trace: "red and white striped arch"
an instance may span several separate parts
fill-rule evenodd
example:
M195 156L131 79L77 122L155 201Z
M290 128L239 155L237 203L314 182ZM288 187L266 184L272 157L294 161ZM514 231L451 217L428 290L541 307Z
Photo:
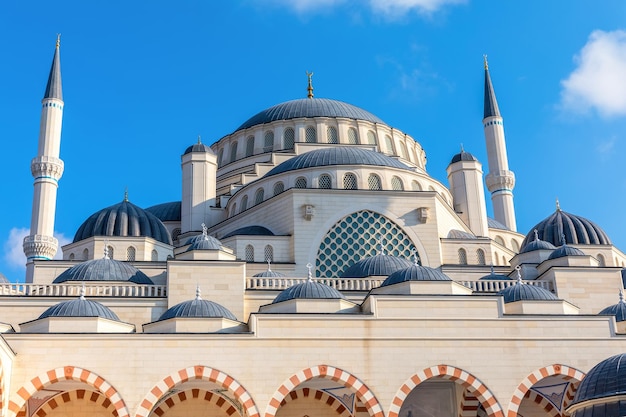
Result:
M160 417L168 410L183 402L193 398L194 399L200 399L205 401L209 404L220 409L229 416L238 415L237 409L228 401L224 397L212 392L195 388L179 392L169 397L158 405L152 412L152 414Z
M298 399L299 398L312 398L321 402L327 405L334 410L341 417L352 417L352 415L348 409L338 400L327 393L323 391L309 388L304 388L292 391L282 400L280 405L283 406L290 402Z
M489 417L505 417L500 405L489 389L479 380L471 374L461 369L451 366L443 364L427 368L411 376L400 388L393 399L388 414L389 417L398 417L402 404L411 391L421 383L432 378L441 378L453 381L460 384L468 390L472 395L476 397L487 413Z
M117 417L118 415L113 405L105 396L98 392L81 389L81 390L68 391L57 395L47 401L35 412L34 416L39 417L46 417L50 412L63 404L72 402L83 401L88 401L100 406L106 410L107 414L113 417Z

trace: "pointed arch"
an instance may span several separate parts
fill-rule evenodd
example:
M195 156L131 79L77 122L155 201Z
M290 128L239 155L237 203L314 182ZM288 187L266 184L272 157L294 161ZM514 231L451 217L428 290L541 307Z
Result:
M51 370L34 378L28 383L18 389L16 401L9 401L9 416L16 416L25 404L36 392L57 382L67 380L80 381L94 388L100 393L104 395L107 400L111 402L119 417L129 417L130 415L127 407L124 401L116 389L103 378L97 374L82 368L71 366L67 366Z
M246 417L259 417L259 411L254 401L251 396L245 388L231 376L218 370L200 365L197 365L180 370L169 375L155 385L140 403L135 417L147 417L158 402L171 388L178 385L191 380L202 380L218 384L232 393L241 406Z
M362 401L371 417L384 417L382 407L370 389L360 380L353 375L341 369L326 365L320 365L305 369L289 377L278 389L272 397L266 409L264 417L275 417L278 410L282 402L289 393L300 384L317 377L328 379L345 384L345 386L354 390L358 398Z
M467 389L470 393L476 397L484 408L489 417L504 417L503 411L496 398L486 386L477 378L468 372L452 366L443 364L427 368L411 376L399 389L393 399L388 413L388 417L398 417L402 404L411 391L421 383L427 380L435 377L439 377L457 382Z
M519 385L515 391L513 396L509 403L509 408L507 413L507 417L517 417L520 405L526 394L532 387L536 383L546 377L560 375L567 380L571 379L579 383L584 378L585 374L581 371L575 368L560 364L553 364L536 370L526 377ZM573 398L574 392L570 392L571 397Z

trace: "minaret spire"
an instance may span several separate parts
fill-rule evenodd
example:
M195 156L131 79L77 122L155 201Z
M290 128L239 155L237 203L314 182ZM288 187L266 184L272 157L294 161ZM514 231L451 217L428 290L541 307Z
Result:
M64 105L62 93L60 57L60 35L58 35L51 67L42 103L40 129L37 155L31 162L31 172L34 178L34 189L30 233L24 240L23 245L24 252L27 258L27 269L26 282L33 282L34 272L33 260L48 260L53 258L57 251L59 241L53 236L58 182L62 175L64 167L63 161L59 159L60 149L62 120Z
M495 219L511 230L516 232L516 222L512 191L515 184L515 174L509 170L503 122L497 102L494 89L492 84L486 54L484 60L485 81L484 94L484 113L483 124L488 156L488 165L489 171L485 179L486 185L491 194L494 215Z

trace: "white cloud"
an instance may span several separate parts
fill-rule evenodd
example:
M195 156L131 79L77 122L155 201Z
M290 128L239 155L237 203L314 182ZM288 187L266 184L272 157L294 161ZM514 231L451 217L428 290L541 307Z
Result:
M23 250L22 242L25 236L29 235L30 232L28 228L15 228L15 227L10 230L8 239L4 242L5 262L11 267L21 269L25 269L26 259ZM71 240L63 234L56 232L54 236L58 239L59 245L59 249L54 259L62 259L62 254L61 247L71 242Z
M567 79L562 81L561 103L564 108L576 112L585 112L594 109L604 116L608 117L613 116L626 115L626 32L621 30L610 32L596 30L590 35L587 43L574 58L577 66Z
M421 14L431 14L437 11L446 5L461 4L466 2L466 0L370 0L370 5L374 12L379 12L391 17L397 17L415 11Z

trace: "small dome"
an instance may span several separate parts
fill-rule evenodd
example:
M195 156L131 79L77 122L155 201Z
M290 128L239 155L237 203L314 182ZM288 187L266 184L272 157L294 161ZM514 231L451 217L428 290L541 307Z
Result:
M365 120L374 123L385 124L381 119L371 113L360 108L347 103L335 100L320 98L307 98L293 100L281 103L260 112L243 123L236 131L249 128L257 125L269 123L280 120L287 120L299 118L327 117L336 118L345 118L357 120Z
M99 317L116 321L120 321L117 315L109 308L95 301L88 300L81 296L80 298L59 303L45 310L38 318L41 319L51 317Z
M341 278L362 278L370 276L388 276L397 271L413 266L413 263L406 259L384 254L380 254L365 258L357 262L351 266L342 274Z
M594 417L614 415L624 415L620 414L603 413L605 404L608 403L621 401L617 397L613 401L608 397L613 397L626 395L626 354L622 353L604 360L592 368L586 375L580 384L575 396L572 406L590 400L595 400L593 406L591 403L584 413L575 412L572 416L587 416ZM588 408L593 408L592 412L587 412ZM601 401L604 397L606 401Z
M450 163L451 164L462 161L479 161L470 153L464 151L464 150L460 150L462 151L453 156Z
M170 221L181 221L181 201L176 201L174 202L164 203L156 205L150 207L145 209L148 212L154 215L158 218L163 222Z
M73 242L77 242L95 236L123 236L138 237L142 236L149 237L166 244L172 245L172 240L168 231L162 222L153 214L131 203L126 199L122 202L101 210L90 216L79 228L75 235Z
M380 286L382 287L408 281L451 281L451 279L440 270L415 264L411 266L395 272L388 276Z
M192 237L188 240L186 244L190 244L189 248L185 251L187 252L195 250L220 250L222 247L222 243L217 239L204 233L199 235Z
M563 245L552 252L548 258L550 260L568 256L585 256L585 253L578 249L567 245Z
M327 285L308 280L308 281L290 287L284 290L273 300L272 304L294 299L345 299L344 295L337 290Z
M253 275L253 277L263 277L274 278L285 277L285 275L279 272L274 271L270 269L261 272Z
M410 171L414 170L401 162L387 155L371 150L360 148L356 148L337 146L321 149L319 149L307 152L292 158L280 164L269 171L265 176L266 177L297 170L316 167L346 165L364 165L396 168Z
M534 230L534 239L521 248L520 253L525 253L537 250L553 250L557 248L554 245L548 242L539 239L537 230Z
M453 229L448 232L447 238L452 239L476 239L478 238L474 235L472 233L456 229Z
M615 316L616 322L626 321L626 302L621 300L617 304L607 307L598 313L598 315L610 315Z
M105 257L100 259L85 261L68 269L55 278L53 282L55 284L71 281L115 281L130 282L140 284L154 285L153 281L141 271L129 264Z
M488 228L494 229L505 230L510 230L510 229L501 223L496 220L492 218L489 217L487 218Z
M229 310L217 303L199 298L198 296L196 299L182 302L170 308L161 315L158 321L174 318L224 318L236 321L238 320Z
M512 278L506 275L500 274L496 274L492 269L491 273L480 278L478 279L481 280L503 280L510 281Z
M519 282L498 292L498 294L504 296L504 302L507 303L525 300L557 300L557 297L549 291L537 286L536 286Z
M571 214L563 211L558 208L555 212L532 228L531 231L537 230L539 239L546 241L555 246L560 246L562 243L562 235L564 235L566 244L610 245L611 241L604 231L594 223L582 217ZM529 233L521 244L521 251L535 239L533 234Z
M195 144L190 146L184 151L184 155L191 153L207 153L214 154L214 153L210 147L198 141L199 142Z
M274 236L274 233L265 227L257 225L252 225L254 226L249 226L241 228L229 233L222 237L224 239L234 236L245 235L250 236L248 235L261 236Z

